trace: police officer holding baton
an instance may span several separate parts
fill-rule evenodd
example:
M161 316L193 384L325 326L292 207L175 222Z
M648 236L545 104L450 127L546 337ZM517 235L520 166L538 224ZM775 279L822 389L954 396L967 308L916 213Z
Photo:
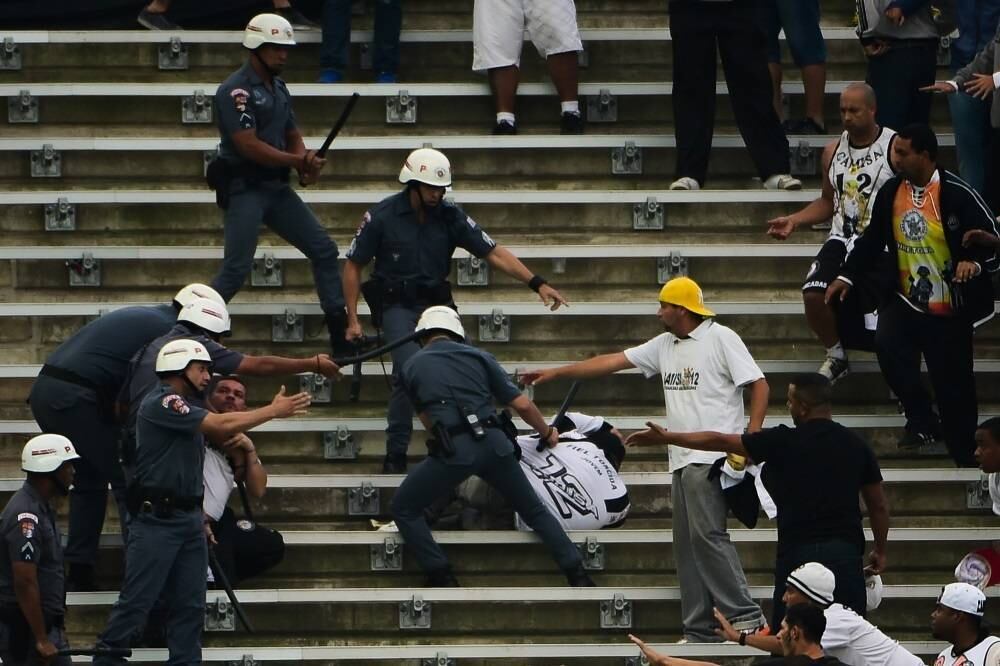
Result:
M43 434L30 439L21 452L21 468L28 474L22 488L15 493L0 515L0 532L4 542L3 554L0 558L0 661L6 666L46 664L60 666L69 666L70 658L56 656L58 651L68 648L64 627L65 597L61 535L56 524L55 512L48 503L52 498L67 495L74 476L73 461L79 458L70 440L58 434Z
M362 292L371 310L374 325L384 330L386 340L396 340L412 334L418 319L426 307L437 305L454 305L448 277L455 248L460 247L536 291L545 305L554 310L568 303L543 277L534 274L510 251L499 245L458 206L443 199L452 182L450 162L444 154L434 149L424 148L412 151L399 173L399 182L406 186L402 191L381 201L365 213L346 256L343 278L348 320L347 337L355 340L363 335L357 312L358 295ZM382 473L400 473L406 470L406 453L412 432L413 407L400 384L399 374L406 362L419 349L414 342L393 350L393 391L389 401L386 453ZM372 278L362 286L361 278L362 269L374 259Z
M143 628L148 615L161 593L169 610L166 631L169 663L200 664L208 558L202 508L204 448L204 435L224 439L273 419L303 414L311 401L307 392L286 397L283 386L270 405L255 410L222 414L211 413L192 403L193 398L201 398L211 379L211 355L202 343L182 338L166 343L157 355L155 370L162 383L144 397L138 412L135 475L127 493L132 520L127 543L125 576L119 598L112 609L108 624L98 640L98 648L126 648L132 636ZM122 658L103 653L94 659L95 665L122 663Z
M248 61L220 85L215 95L215 106L221 138L219 156L209 167L207 179L217 194L217 202L225 211L225 262L211 284L229 302L240 289L251 270L260 226L264 224L303 253L311 261L316 287L335 353L342 355L350 351L344 336L346 321L343 292L338 269L338 248L312 212L289 185L290 170L295 168L303 185L315 183L325 161L316 151L306 150L291 104L291 97L284 81L279 77L286 63L289 47L296 45L292 28L288 21L275 14L259 14L247 24L242 45L251 52Z
M595 586L583 567L581 555L552 514L542 505L515 457L516 430L507 413L495 414L493 401L512 408L551 446L558 445L559 431L548 425L532 401L521 394L492 355L464 343L465 333L457 312L446 306L433 306L424 311L416 326L421 347L402 370L402 384L416 407L421 421L433 439L428 441L428 455L402 482L390 505L394 519L408 549L428 575L427 586L454 587L458 585L446 556L433 538L423 510L434 501L447 496L467 478L475 474L495 488L513 506L523 521L541 537L572 586Z

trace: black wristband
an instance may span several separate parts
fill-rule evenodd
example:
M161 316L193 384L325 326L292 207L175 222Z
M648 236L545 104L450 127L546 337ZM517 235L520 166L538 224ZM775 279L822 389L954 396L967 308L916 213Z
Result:
M741 632L738 640L738 644L741 646L746 646L747 636L748 636L747 632Z
M547 284L547 281L541 276L536 274L529 280L528 285L531 289L537 293L540 289L543 284Z

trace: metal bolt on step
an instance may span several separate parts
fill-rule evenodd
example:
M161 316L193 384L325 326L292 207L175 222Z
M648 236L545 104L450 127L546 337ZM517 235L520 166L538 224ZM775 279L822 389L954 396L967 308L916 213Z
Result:
M588 122L605 123L617 122L618 118L618 106L617 97L610 92L610 89L600 89L598 96L591 95L586 98L586 117Z
M8 122L13 124L24 123L37 124L39 121L39 103L38 99L33 97L28 89L22 89L17 96L8 97Z
M584 544L578 545L580 551L583 558L583 566L585 570L597 571L604 570L605 566L605 553L603 545L599 543L595 537L587 537Z
M578 63L578 67L584 69L589 67L590 62L589 57L589 53L584 45L584 49L577 52Z
M294 309L288 307L282 315L272 315L272 342L302 342L304 339L304 317L297 314Z
M665 216L665 207L654 197L651 196L646 198L645 203L637 203L633 205L633 214L632 218L634 230L661 230L664 228Z
M446 653L442 652L438 652L434 658L421 660L421 666L455 666L456 663L454 659L448 657Z
M71 231L76 229L75 221L76 209L74 204L69 203L68 199L60 196L54 204L46 204L43 209L44 215L44 225L46 231Z
M12 37L5 37L0 48L0 70L14 71L22 69L22 58L20 48L15 42Z
M968 509L988 509L992 508L992 502L989 492L989 478L987 474L982 474L981 478L977 481L968 483L966 487L966 504Z
M236 660L227 662L227 666L259 666L259 662L255 659L252 654L243 654L240 660Z
M797 146L789 148L790 170L791 174L797 176L811 176L816 174L817 170L817 150L813 148L807 140L800 140Z
M642 152L641 148L637 147L634 141L626 141L624 147L614 148L611 151L611 171L613 175L640 175L642 172Z
M95 259L91 253L86 253L79 259L70 260L64 263L68 269L69 281L69 287L93 287L101 285L101 265L99 260Z
M205 611L204 630L214 632L235 632L235 624L234 609L227 597L216 597L215 601L207 604Z
M261 257L254 259L251 274L251 285L257 287L279 287L283 285L283 279L282 262L272 254L268 253L264 253Z
M558 257L551 260L552 264L552 272L555 274L565 274L566 270L566 257Z
M493 308L491 315L480 315L478 319L479 327L479 338L480 342L509 342L511 325L509 317L505 315L501 308Z
M649 661L642 655L636 656L626 657L624 662L625 666L649 666Z
M600 607L600 627L603 629L626 629L632 627L633 615L631 602L625 598L622 593L615 593L613 597L610 601L602 601Z
M211 123L213 119L213 102L212 98L206 95L204 90L199 89L194 91L193 95L182 98L181 113L182 123L187 124L202 124Z
M662 257L657 259L657 278L659 284L663 284L672 279L679 277L686 277L688 274L688 260L681 255L679 251L672 251L669 257Z
M179 37L171 37L169 44L159 46L158 53L158 68L161 70L185 70L189 69L189 56L187 48Z
M415 124L417 121L417 113L418 105L417 98L409 95L407 90L400 90L396 97L386 97L386 124Z
M55 150L53 144L43 144L42 149L30 152L30 175L34 178L48 178L61 177L61 155L59 151Z
M354 435L346 425L339 425L335 431L323 432L324 459L329 460L357 460L359 453Z
M350 489L348 492L348 515L353 516L366 516L379 515L380 511L380 489L376 487L369 481L364 481L360 487Z
M317 373L307 373L299 375L300 391L310 392L313 403L329 403L332 401L331 388L331 382L324 375Z
M404 601L399 604L399 629L431 629L431 604L423 599L421 595L413 595L409 601Z
M403 567L402 558L403 550L402 545L394 536L389 536L384 539L382 544L378 545L374 544L370 546L370 567L372 571L401 571Z
M489 282L489 266L485 259L474 257L457 259L457 284L460 286L488 286Z

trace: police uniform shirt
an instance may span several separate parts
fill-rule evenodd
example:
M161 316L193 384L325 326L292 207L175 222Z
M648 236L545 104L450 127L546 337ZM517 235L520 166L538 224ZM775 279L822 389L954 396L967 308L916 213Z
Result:
M954 646L949 646L942 651L934 662L934 666L993 666L1000 663L1000 638L993 636L988 636L982 641L963 653L954 654Z
M404 366L402 378L404 386L417 410L426 413L430 420L446 427L454 427L464 423L460 405L483 420L495 414L493 398L504 406L518 397L521 393L491 354L466 344L440 339L418 351Z
M410 203L408 189L385 199L365 213L346 254L348 259L362 266L375 259L373 274L381 278L416 279L431 282L446 280L450 272L452 256L457 246L463 248L475 257L483 258L496 248L496 242L470 217L459 206L443 200L436 208L425 211L425 222L421 224Z
M55 521L54 512L31 484L26 481L10 500L0 515L0 529L4 542L4 556L0 562L0 605L8 606L17 604L13 578L13 563L20 562L36 565L42 612L47 615L58 615L64 612L65 604L63 562L61 535Z
M208 411L193 404L167 384L161 384L144 398L139 409L136 427L136 481L140 486L165 490L181 497L194 497L203 495L204 439L199 429Z
M821 645L825 653L845 663L869 666L923 666L923 661L910 653L853 610L836 602L825 609L826 627L821 638Z
M745 428L743 394L743 387L764 376L739 336L727 327L708 319L693 330L687 338L679 338L671 333L664 333L639 346L625 350L626 358L648 378L658 374L661 378L666 408L665 426L669 431L682 432L713 431L729 434L741 434ZM725 453L696 451L671 445L668 450L670 469L676 471L691 463L711 464Z
M285 81L275 76L272 80L272 89L268 87L248 62L227 78L217 89L214 106L221 139L220 154L232 163L248 162L238 152L232 139L232 133L244 130L254 130L258 139L282 151L287 150L287 133L297 127L290 97Z
M212 358L212 371L222 375L235 374L244 357L241 353L230 349L201 334L193 334L182 322L177 324L165 334L151 342L142 353L141 357L133 358L128 384L122 387L122 397L129 406L128 427L133 428L136 421L136 415L145 395L159 385L160 381L155 372L155 364L158 353L167 342L178 339L190 339L202 344ZM192 399L197 405L202 405L201 399Z
M125 380L130 360L141 347L170 330L175 325L176 311L172 305L136 306L114 310L89 323L61 344L46 360L46 364L69 371L108 391L116 391Z
M210 447L205 450L204 467L204 496L203 505L204 513L217 522L222 516L235 483L235 475L228 458L219 450Z
M626 517L630 507L628 492L624 482L598 446L586 440L586 435L572 431L561 433L558 446L537 452L538 437L520 436L517 442L521 450L520 465L537 496L565 530L592 530L618 524ZM529 528L517 514L515 520L517 529L529 532Z

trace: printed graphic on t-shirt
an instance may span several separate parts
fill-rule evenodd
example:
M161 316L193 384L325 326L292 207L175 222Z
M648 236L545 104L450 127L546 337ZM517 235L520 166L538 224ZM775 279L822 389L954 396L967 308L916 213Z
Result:
M900 292L913 307L930 314L947 315L952 313L951 284L954 269L939 213L939 183L932 183L927 188L920 206L916 205L909 186L905 184L898 189L893 208L893 233L898 246L897 259Z
M692 367L686 367L680 372L663 373L663 386L665 391L690 391L697 390L700 378L700 373Z
M598 517L593 499L585 487L565 466L560 460L550 453L545 458L545 465L526 465L533 475L542 481L542 485L548 495L552 499L553 505L563 519L569 519L576 515Z

